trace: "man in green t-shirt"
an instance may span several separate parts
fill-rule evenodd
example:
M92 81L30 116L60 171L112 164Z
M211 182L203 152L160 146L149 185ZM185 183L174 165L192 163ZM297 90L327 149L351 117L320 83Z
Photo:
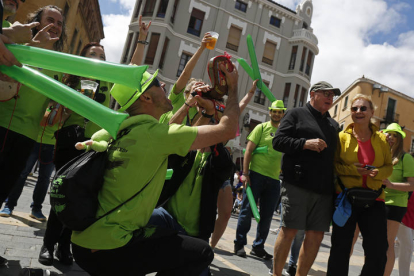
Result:
M266 259L270 259L273 257L265 251L264 246L270 227L272 218L280 193L280 184L279 177L282 153L273 149L272 144L272 140L284 115L285 110L283 101L279 100L273 102L269 110L270 121L257 125L249 135L243 162L244 169L242 179L244 185L250 185L254 198L257 203L260 198L260 221L257 226L257 233L250 254ZM246 253L243 246L247 244L247 235L251 226L251 207L245 191L244 190L242 206L240 211L234 244L234 253L241 257L246 257ZM258 147L267 147L269 152L253 154L253 151Z
M188 151L209 146L235 137L238 118L240 112L237 101L238 71L228 72L223 65L229 87L229 95L226 109L219 124L196 127L190 127L174 124L170 125L159 123L160 116L172 109L171 101L167 99L163 83L156 78L158 71L153 75L145 72L142 81L142 92L115 85L110 93L121 106L121 111L126 110L130 116L121 126L120 137L108 149L108 168L105 172L103 186L98 196L99 204L97 216L100 216L129 199L133 195L142 189L140 193L115 211L99 220L83 231L74 231L72 235L73 253L77 264L92 275L143 275L153 272L160 272L156 275L199 275L211 262L214 255L207 242L188 236L177 235L175 231L146 225L158 201L164 183L167 166L167 159L170 154L186 155ZM89 145L111 139L105 129L93 134L92 140L85 143Z

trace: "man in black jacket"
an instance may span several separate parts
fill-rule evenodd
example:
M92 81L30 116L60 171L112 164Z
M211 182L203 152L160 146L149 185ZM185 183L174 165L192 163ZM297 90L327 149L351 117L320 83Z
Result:
M330 116L328 111L333 105L333 96L340 96L340 90L325 82L318 82L310 88L310 102L303 107L293 109L286 113L273 140L273 146L275 150L285 153L282 159L282 172L280 176L282 183L281 193L282 213L282 228L275 243L274 254L274 268L273 275L281 275L292 242L298 230L306 230L304 244L300 251L297 275L307 275L317 255L325 231L329 231L329 227L333 210L332 197L334 190L334 174L333 162L336 146L339 126Z

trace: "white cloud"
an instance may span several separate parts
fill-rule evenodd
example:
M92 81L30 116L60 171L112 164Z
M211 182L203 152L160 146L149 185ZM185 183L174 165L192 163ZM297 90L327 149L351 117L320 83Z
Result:
M105 37L100 43L105 47L105 50L107 61L119 63L122 53L126 37L128 32L130 21L131 15L108 14L110 15L102 15L103 20Z

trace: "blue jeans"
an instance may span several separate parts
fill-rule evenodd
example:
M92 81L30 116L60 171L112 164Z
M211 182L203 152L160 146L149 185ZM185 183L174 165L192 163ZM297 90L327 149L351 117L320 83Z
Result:
M260 174L254 171L250 171L251 188L256 204L260 198L260 221L257 226L256 238L253 243L253 248L264 249L264 245L268 235L274 211L280 195L280 181ZM247 245L247 234L250 230L252 213L250 205L245 191L243 191L243 198L242 205L238 220L235 243L239 245Z
M31 207L35 210L41 210L48 188L50 182L50 178L53 172L54 168L53 159L54 149L54 145L51 145L36 143L27 161L25 166L8 197L6 201L6 206L12 210L13 210L16 205L19 198L23 190L24 185L28 176L36 162L39 158L40 167L39 165L39 174L37 182L35 188L33 192L33 201ZM40 159L39 156L39 149L40 151Z

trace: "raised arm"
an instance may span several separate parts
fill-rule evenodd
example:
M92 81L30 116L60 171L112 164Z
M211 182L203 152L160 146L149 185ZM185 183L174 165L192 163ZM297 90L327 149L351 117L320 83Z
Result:
M145 45L144 43L137 43L137 45L133 55L130 62L130 65L134 64L135 65L141 65L143 60ZM146 41L146 40L151 23L151 21L147 24L144 22L142 22L142 15L140 15L139 18L139 27L140 25L138 41Z
M241 114L243 112L245 108L251 100L254 95L256 88L256 87L258 80L254 80L253 84L250 90L249 91L243 98L240 102L239 105L240 110Z
M224 112L219 124L217 125L211 125L199 126L197 136L190 149L198 149L217 144L218 143L232 139L236 136L238 119L240 114L240 110L237 97L238 89L237 82L238 84L238 73L235 66L233 72L228 72L224 65L221 65L220 69L225 73L229 89L228 90L228 94L227 105Z

